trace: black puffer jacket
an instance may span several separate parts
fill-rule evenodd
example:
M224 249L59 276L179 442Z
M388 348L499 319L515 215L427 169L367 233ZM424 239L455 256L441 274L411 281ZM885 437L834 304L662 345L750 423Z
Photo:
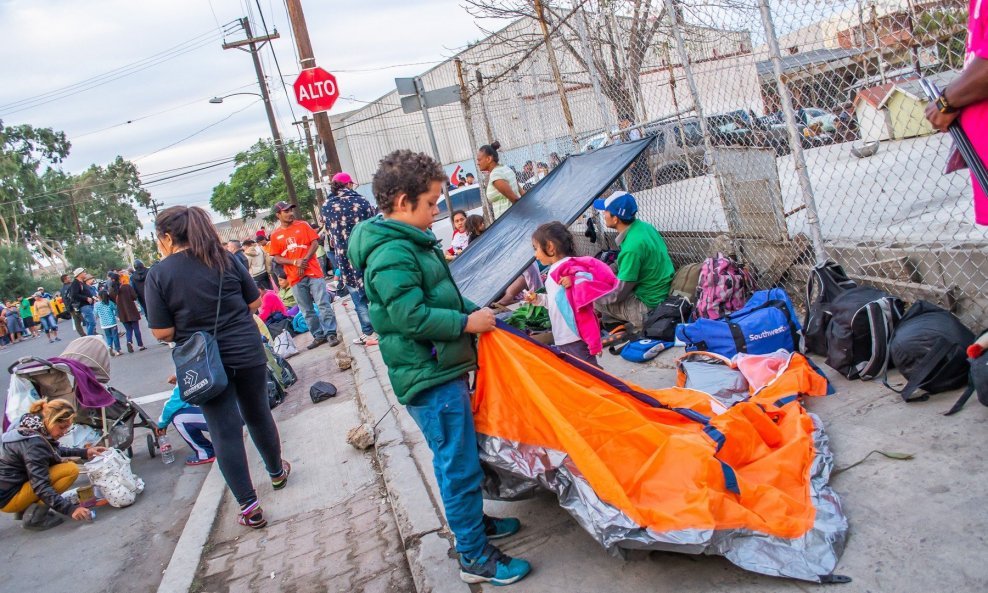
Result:
M21 433L15 426L0 438L0 507L5 506L17 493L25 483L29 482L36 495L50 508L65 515L69 515L79 506L70 503L54 490L50 477L50 466L63 462L62 457L77 457L86 458L86 450L63 447L56 441L34 431L29 431L27 435Z

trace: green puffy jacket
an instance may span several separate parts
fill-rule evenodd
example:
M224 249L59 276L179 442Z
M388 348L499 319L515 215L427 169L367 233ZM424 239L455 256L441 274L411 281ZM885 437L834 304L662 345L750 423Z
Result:
M477 368L475 336L463 332L467 315L477 307L462 297L453 281L438 241L432 233L379 215L356 225L349 240L348 260L363 272L371 320L380 340L380 347L396 397L403 404L411 403L417 394L427 389L453 380Z

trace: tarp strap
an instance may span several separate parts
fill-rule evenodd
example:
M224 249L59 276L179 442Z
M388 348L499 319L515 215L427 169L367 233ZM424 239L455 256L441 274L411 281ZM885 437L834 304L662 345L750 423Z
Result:
M703 425L705 434L714 441L717 446L715 454L720 451L726 441L726 436L718 429L710 424L710 418L703 414L688 408L673 408L648 395L635 390L617 378L586 362L563 352L554 346L548 346L533 339L525 333L497 318L496 327L520 337L541 348L545 348L549 350L562 360L605 382L610 386L650 406L675 412L688 419ZM728 491L737 494L741 494L734 470L726 463L718 459L722 467L725 478L725 485Z
M791 396L786 396L779 399L774 402L775 406L780 408L798 399L798 395L789 395Z

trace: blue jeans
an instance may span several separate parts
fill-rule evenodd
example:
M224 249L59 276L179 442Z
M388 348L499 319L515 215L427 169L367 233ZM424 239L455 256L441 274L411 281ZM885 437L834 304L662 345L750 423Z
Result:
M109 328L103 328L104 338L109 349L113 350L119 353L121 349L117 325Z
M327 290L325 278L315 278L306 276L292 287L293 292L300 310L303 314L313 339L325 339L330 334L335 335L337 331L337 323Z
M443 502L447 521L456 538L456 548L459 553L474 559L481 554L487 542L483 521L483 503L481 487L483 475L480 465L477 441L467 381L465 377L426 390L418 394L406 409L421 429L433 454L433 466Z
M85 327L86 335L96 335L96 322L92 305L82 305L80 309Z
M139 348L144 346L139 321L131 321L129 322L123 322L126 333L126 340L127 344L132 344L135 337Z
M348 285L346 288L350 295L357 315L362 334L371 335L374 331L369 315L368 302L364 290L359 288L352 287Z
M199 460L208 459L215 456L211 440L203 434L208 432L208 427L201 409L195 406L190 406L180 410L172 419L172 423L181 436L195 453Z

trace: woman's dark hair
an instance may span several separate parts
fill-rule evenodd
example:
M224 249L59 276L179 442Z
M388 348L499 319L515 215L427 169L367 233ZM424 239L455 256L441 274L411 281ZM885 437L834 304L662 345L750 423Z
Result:
M103 304L107 304L109 301L109 292L104 289L105 290L100 290L98 294L99 298Z
M392 152L382 159L372 181L372 190L379 208L385 215L394 212L397 199L401 194L405 194L412 208L417 207L419 196L427 192L431 183L438 181L445 182L447 178L441 166L434 159L423 153L416 153L406 149Z
M491 157L495 163L499 163L499 156L498 151L501 147L501 145L497 140L488 145L484 145L479 148L479 152Z
M570 257L575 255L575 251L574 238L565 225L558 221L553 221L539 226L532 235L532 241L538 245L543 253L548 254L548 244L551 243L554 247L554 255L560 257Z
M186 248L188 253L212 269L225 270L230 262L230 255L224 248L207 212L200 207L174 206L163 210L155 220L155 230L158 236L169 235L176 246Z
M467 219L467 213L463 210L459 209L453 211L450 217L450 221L452 224L453 219L458 215L463 215L465 219L466 217Z
M482 216L475 214L467 217L466 223L465 227L469 238L471 242L478 237L484 232L484 220Z
M350 184L339 181L330 181L330 187L331 193L335 195L338 194L341 190L345 189Z

